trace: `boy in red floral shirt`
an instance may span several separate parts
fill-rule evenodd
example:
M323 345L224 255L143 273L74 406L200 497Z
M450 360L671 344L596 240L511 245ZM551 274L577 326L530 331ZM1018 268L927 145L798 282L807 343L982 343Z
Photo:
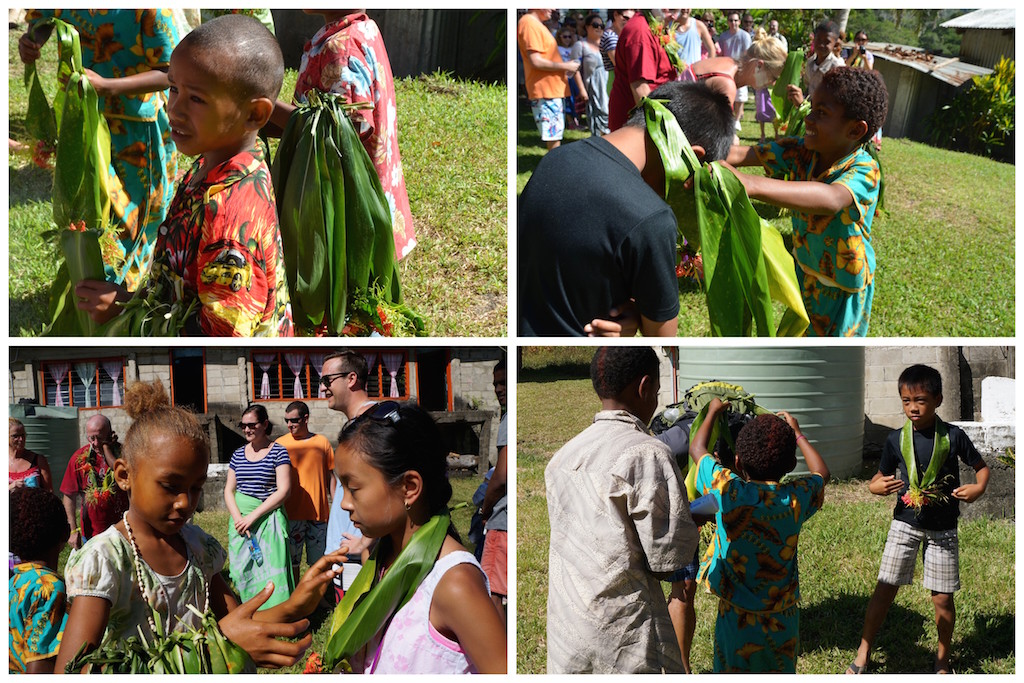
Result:
M186 36L172 52L168 72L170 91L168 107L172 138L183 155L201 155L180 183L156 241L150 283L162 278L176 299L200 299L198 314L186 322L185 333L209 336L291 336L291 325L275 201L264 145L256 138L261 127L268 121L283 80L283 59L275 37L254 18L229 14L204 24ZM80 307L100 323L114 317L131 295L123 288L106 282L84 281L75 286Z

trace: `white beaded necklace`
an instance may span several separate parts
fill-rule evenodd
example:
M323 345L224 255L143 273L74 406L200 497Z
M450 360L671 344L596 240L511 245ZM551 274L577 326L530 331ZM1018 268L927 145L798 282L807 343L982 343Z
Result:
M165 635L158 631L152 615L155 608L145 587L141 567L141 556L128 520L128 512L123 513L123 520L127 535L133 554L133 562L140 591L147 606L147 619L154 635L159 636ZM161 582L156 580L157 588L167 605L168 615L166 630L170 630L171 619L173 614L169 598ZM204 580L205 602L203 610L204 614L209 611L209 585Z

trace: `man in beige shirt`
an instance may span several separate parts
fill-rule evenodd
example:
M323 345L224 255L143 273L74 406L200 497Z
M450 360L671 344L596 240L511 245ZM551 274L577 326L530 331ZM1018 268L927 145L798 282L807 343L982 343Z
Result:
M650 347L601 347L591 363L591 377L604 409L595 416L594 423L553 455L545 471L550 528L547 657L548 673L683 673L681 657L660 581L693 558L699 534L691 516L682 475L668 447L649 435L646 426L657 406L660 386L658 356Z

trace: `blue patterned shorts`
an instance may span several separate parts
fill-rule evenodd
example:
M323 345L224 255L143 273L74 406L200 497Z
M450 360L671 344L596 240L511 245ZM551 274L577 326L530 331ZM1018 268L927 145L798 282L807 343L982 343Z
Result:
M531 100L532 112L543 142L562 140L564 128L563 98L554 98L552 99L541 99Z

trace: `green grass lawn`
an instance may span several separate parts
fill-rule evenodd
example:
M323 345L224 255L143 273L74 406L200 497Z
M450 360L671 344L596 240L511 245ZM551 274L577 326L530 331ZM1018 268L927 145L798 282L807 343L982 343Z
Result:
M865 612L875 581L894 501L871 496L863 479L829 483L825 507L803 527L800 542L801 635L797 673L841 674L852 659L858 645ZM600 406L588 378L571 377L529 354L524 357L524 369L517 387L517 624L518 674L544 673L546 665L545 626L549 532L543 470L554 451L590 424ZM960 523L960 569L962 588L956 595L957 618L952 647L952 664L957 673L1013 673L1015 668L1014 529L1013 521L980 519ZM920 585L920 565L914 585L901 589L877 639L872 673L930 673L937 643L930 593ZM716 598L700 589L696 598L697 626L690 658L695 672L711 672ZM557 353L541 352L546 358L565 359Z
M399 265L405 301L426 319L430 336L504 336L507 332L507 107L505 86L457 80L440 73L396 80L399 140L418 246ZM52 174L36 167L24 151L9 156L9 257L10 335L17 336L37 335L47 321L47 289L54 276L58 247L48 232L53 229L50 199ZM24 125L27 97L22 81L23 69L17 53L18 31L9 32L9 109L11 138L28 142ZM51 40L45 45L39 69L51 100L55 87L55 49ZM288 100L298 74L288 71L282 93ZM179 168L186 168L191 159L181 158Z
M474 509L471 502L473 494L482 479L478 477L458 478L450 479L453 490L453 497L448 505L455 506L464 502L468 505L451 512L452 519L467 549L472 553L474 546L467 540L470 522ZM225 509L197 512L193 519L194 523L217 539L225 549L228 545L228 530L230 515ZM326 610L317 610L310 618L313 637L312 649L322 654L329 634L330 620L330 612ZM299 663L291 667L277 670L260 669L260 673L301 673L305 663L305 656ZM66 547L59 562L59 570L62 574L69 551ZM309 567L304 561L302 567L303 572ZM227 580L227 567L223 573ZM328 590L334 590L329 585Z
M871 233L877 261L870 331L871 336L1014 336L1014 276L1015 258L1014 198L1015 166L979 157L930 147L921 143L885 138L881 155L886 183L886 211L875 218ZM519 104L517 115L517 194L521 192L545 151L528 109ZM679 336L705 336L710 333L703 293L691 279L680 282ZM790 220L779 216L778 208L754 201L758 213L781 230L789 245ZM761 133L750 106L746 109L740 138L742 144L757 144ZM566 131L563 144L589 136L586 131ZM746 168L744 172L763 173L761 169Z

